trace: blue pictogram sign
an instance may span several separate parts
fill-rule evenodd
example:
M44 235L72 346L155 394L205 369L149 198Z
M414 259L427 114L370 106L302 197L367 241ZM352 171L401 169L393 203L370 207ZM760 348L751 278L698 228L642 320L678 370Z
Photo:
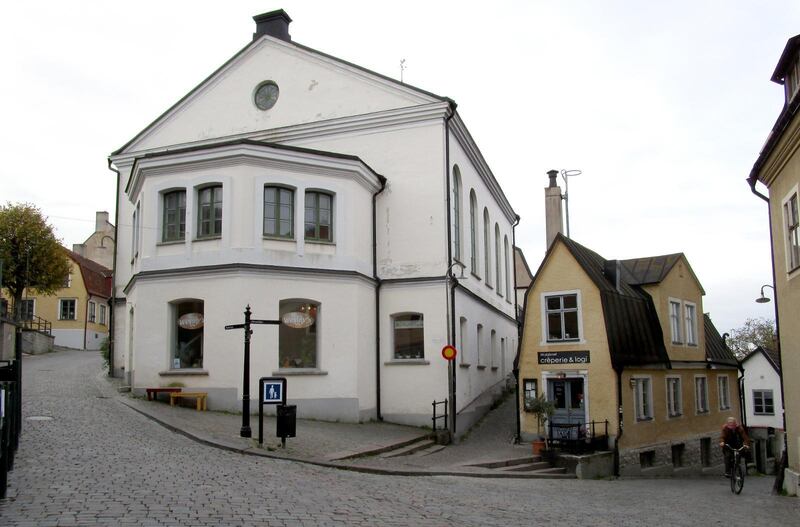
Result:
M261 403L266 404L286 404L286 378L260 378L261 392Z

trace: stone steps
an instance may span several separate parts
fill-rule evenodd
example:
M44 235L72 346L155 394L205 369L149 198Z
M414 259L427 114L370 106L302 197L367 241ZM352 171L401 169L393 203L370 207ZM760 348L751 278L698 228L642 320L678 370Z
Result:
M410 455L433 446L437 444L431 439L423 439L415 442L403 447L389 451L379 455L380 458L386 459Z

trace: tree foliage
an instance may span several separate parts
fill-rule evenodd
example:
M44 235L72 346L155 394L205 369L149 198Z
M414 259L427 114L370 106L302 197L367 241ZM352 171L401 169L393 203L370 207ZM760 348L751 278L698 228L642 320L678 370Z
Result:
M774 321L766 318L748 318L742 326L730 330L729 335L726 342L735 355L740 359L759 346L770 349L775 349L777 345L776 340L776 334Z
M14 204L8 203L4 206L0 206L0 259L3 263L2 284L9 292L18 310L25 287L40 294L51 294L61 288L70 270L70 266L65 250L62 246L39 209L31 204Z

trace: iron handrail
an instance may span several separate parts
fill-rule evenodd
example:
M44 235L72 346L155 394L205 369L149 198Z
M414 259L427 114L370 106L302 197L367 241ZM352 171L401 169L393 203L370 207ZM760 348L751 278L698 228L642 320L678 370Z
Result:
M437 430L437 419L444 419L444 426L440 429L445 430L448 428L448 401L446 398L442 401L433 401L432 404L433 415L432 418L432 428L434 432ZM437 415L437 406L442 405L444 406L444 413Z

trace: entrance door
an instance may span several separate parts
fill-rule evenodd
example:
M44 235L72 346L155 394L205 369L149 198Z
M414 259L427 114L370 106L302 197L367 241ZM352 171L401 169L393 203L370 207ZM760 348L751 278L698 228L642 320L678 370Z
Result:
M578 439L583 436L583 426L585 422L584 397L584 378L565 378L563 379L548 379L547 391L549 400L555 404L555 411L550 421L553 439Z

